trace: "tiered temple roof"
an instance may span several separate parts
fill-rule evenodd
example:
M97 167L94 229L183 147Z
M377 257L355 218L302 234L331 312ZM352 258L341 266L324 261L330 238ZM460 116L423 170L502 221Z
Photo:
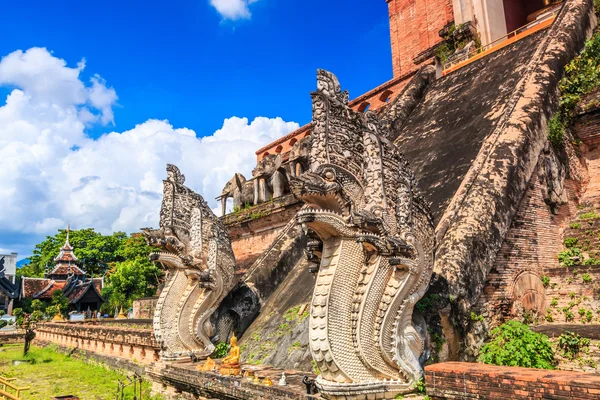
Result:
M73 248L69 242L69 230L67 230L67 235L65 243L60 250L59 254L53 259L56 263L54 268L42 278L23 278L22 283L22 297L36 299L43 299L48 300L52 298L53 293L58 290L62 290L64 295L69 298L69 304L75 304L90 290L95 291L97 295L101 298L101 292L103 285L103 278L98 278L86 279L86 272L77 265L78 259L74 253Z

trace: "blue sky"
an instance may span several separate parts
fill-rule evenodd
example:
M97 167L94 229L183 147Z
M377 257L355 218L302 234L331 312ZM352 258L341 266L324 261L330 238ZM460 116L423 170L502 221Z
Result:
M385 0L366 1L203 0L86 2L66 0L59 2L37 1L3 2L0 18L0 188L0 252L18 251L21 256L27 256L37 242L69 223L75 229L92 227L106 234L119 230L128 232L157 225L165 163L179 164L191 188L202 194L216 211L216 197L227 180L237 171L250 177L257 149L311 120L310 91L314 90L316 68L325 68L335 73L353 98L392 78L387 6Z
M251 18L226 22L206 0L142 1L117 1L87 2L66 0L61 2L37 1L4 2L0 16L0 54L4 55L18 49L45 47L71 65L85 57L88 66L83 76L98 73L118 92L119 100L115 112L115 125L120 130L126 130L149 118L167 119L176 126L185 126L196 131L198 135L210 134L220 127L224 119L235 115L252 119L256 116L280 117L303 124L310 120L310 102L309 91L313 89L316 68L326 68L337 74L342 84L355 97L391 78L391 61L386 1L382 0L369 1L349 0L308 0L302 1L262 0L250 5ZM91 133L97 135L108 130L97 128Z

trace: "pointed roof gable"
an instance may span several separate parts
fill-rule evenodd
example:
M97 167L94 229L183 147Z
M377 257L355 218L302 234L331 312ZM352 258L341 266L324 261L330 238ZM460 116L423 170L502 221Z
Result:
M78 260L73 251L73 249L69 242L70 225L67 229L66 239L65 243L61 249L59 254L54 259L55 262L69 262L73 261L74 262L78 261Z

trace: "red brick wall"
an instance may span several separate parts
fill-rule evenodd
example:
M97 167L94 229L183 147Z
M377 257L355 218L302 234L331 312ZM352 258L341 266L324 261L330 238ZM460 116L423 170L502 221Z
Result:
M575 126L577 133L578 137L587 145L591 148L597 148L600 143L600 111L596 110L596 111L586 114L577 119Z
M544 288L539 286L535 287L534 277L541 278L547 268L560 267L556 256L563 248L563 240L562 235L564 228L568 226L573 216L577 211L577 200L575 196L578 192L578 185L572 181L567 181L566 185L570 200L568 204L561 207L557 215L553 215L549 207L544 203L543 190L536 171L524 196L521 201L519 209L514 218L493 266L488 276L488 280L479 301L480 307L485 310L483 314L495 325L504 318L514 316L512 306L514 300L519 300L512 296L517 292L522 294L525 290L522 286L531 284L532 291L538 290L542 293L533 293L524 296L526 301L543 298L544 304L539 304L539 311L544 313L545 305L552 299L546 299ZM531 274L529 278L520 275L527 273Z
M439 31L450 22L454 21L452 0L388 0L392 54L393 70L394 78L409 73L418 68L412 60L420 53L439 43L442 39L439 35Z
M226 226L231 239L232 247L236 260L236 273L239 277L244 275L257 258L266 251L288 223L296 214L302 205L294 196L290 194L259 205L235 214L229 214L222 219ZM257 218L252 218L253 213L257 215L265 214Z
M448 362L430 365L425 367L425 381L428 395L433 399L527 399L542 398L546 399L583 400L596 399L600 398L600 375L566 371L552 371L513 367L502 367L473 363Z
M160 349L155 339L152 329L139 329L89 324L85 323L56 323L48 322L39 325L36 331L36 340L45 343L53 343L66 347L77 348L110 357L129 359L144 364L148 364L158 360Z

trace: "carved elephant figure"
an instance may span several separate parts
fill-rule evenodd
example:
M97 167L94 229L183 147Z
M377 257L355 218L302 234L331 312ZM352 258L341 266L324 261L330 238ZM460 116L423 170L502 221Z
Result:
M309 164L309 160L311 145L311 137L309 136L301 139L292 145L289 154L289 172L291 176L295 177L300 175L307 170Z
M225 215L226 211L226 203L228 198L233 198L234 207L243 207L247 204L254 205L254 193L253 184L251 181L247 181L245 177L240 173L236 173L233 178L229 180L223 189L220 197L222 206L222 215Z
M254 205L268 201L271 197L276 198L280 197L288 191L288 184L287 173L282 166L282 157L280 153L276 155L268 155L258 162L256 167L253 171L254 189Z

